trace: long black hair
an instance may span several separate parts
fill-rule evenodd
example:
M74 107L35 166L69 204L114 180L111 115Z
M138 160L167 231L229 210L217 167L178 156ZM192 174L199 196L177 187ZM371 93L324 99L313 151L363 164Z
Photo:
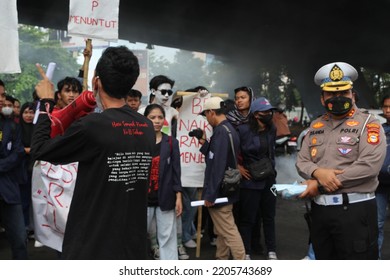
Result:
M23 118L23 112L26 110L31 110L35 112L35 104L32 102L26 102L21 106L20 113L19 123L21 128L22 139L22 143L24 147L30 147L31 143L32 135L34 126L33 123L26 123Z
M153 103L153 104L148 105L145 109L144 114L145 118L146 117L149 115L152 110L156 109L160 109L160 110L162 113L165 119L165 117L166 117L164 108L161 105Z

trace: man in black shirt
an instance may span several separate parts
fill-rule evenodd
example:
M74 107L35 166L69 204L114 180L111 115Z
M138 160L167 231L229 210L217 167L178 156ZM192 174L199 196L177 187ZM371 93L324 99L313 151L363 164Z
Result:
M37 66L43 79L36 85L36 91L41 100L40 115L34 131L31 151L34 159L58 163L79 162L78 173L65 231L62 253L63 259L147 259L146 211L147 207L146 194L153 147L155 146L155 134L152 123L143 116L130 109L125 102L125 97L134 84L139 74L138 60L130 50L123 47L110 47L105 50L97 64L92 82L93 90L97 105L103 112L90 114L74 122L63 135L50 139L50 113L54 105L54 94L53 85L48 79L41 68Z

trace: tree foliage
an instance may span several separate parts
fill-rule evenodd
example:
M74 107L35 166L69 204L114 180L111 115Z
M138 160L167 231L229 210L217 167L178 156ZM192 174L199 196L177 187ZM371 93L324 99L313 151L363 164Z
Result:
M287 68L283 65L276 65L271 68L264 68L260 70L259 75L259 89L260 95L268 98L272 104L276 105L281 104L285 107L287 111L292 111L296 107L301 105L301 99L300 95L292 81Z
M150 56L149 55L150 77L158 75L165 75L174 80L175 80L175 89L182 91L199 86L204 86L210 90L212 90L213 74L209 70L206 63L201 59L196 57L194 53L183 50L176 51L176 53L172 62L163 57L156 57L152 52Z
M366 68L362 70L364 77L364 78L368 85L368 86L373 93L373 98L372 102L371 107L376 108L380 108L383 97L387 94L390 94L390 73L378 73L377 71L370 69L366 69Z
M25 25L20 25L19 30L19 57L21 69L21 73L17 74L1 74L0 77L6 85L7 93L12 95L17 98L23 103L32 100L32 93L36 84L40 78L35 65L36 63L40 63L44 69L45 69L50 62L56 62L56 67L52 80L55 85L58 81L66 76L77 76L80 66L77 62L76 58L72 56L72 53L62 47L60 41L49 40L49 31L36 27Z

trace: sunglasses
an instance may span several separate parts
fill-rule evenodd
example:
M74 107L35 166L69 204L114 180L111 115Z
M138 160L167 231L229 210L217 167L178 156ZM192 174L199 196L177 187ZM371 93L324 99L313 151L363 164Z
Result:
M162 89L163 90L158 90L160 91L162 95L164 95L168 94L168 96L170 96L174 93L173 92L172 90L168 90Z

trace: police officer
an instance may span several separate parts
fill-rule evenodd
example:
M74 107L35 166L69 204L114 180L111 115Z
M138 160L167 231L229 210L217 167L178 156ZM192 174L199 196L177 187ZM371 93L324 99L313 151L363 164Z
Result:
M312 215L311 238L317 259L378 259L378 247L377 242L378 232L375 193L378 183L378 174L384 160L386 151L386 141L383 129L375 117L359 110L355 104L355 97L352 87L358 76L356 69L347 63L341 62L334 62L321 67L314 76L315 83L321 87L321 102L327 112L312 122L303 142L302 148L298 155L296 166L299 173L306 181L307 187L300 197L304 198L308 197L312 198Z

